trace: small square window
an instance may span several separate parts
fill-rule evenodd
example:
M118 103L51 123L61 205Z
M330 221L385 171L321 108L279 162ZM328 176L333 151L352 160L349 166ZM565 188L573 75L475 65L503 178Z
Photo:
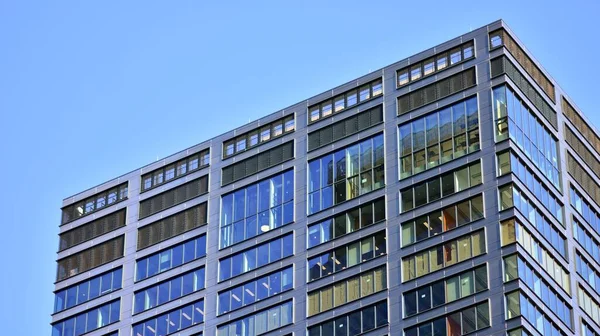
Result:
M244 151L246 148L246 139L244 138L239 138L236 143L236 152Z
M249 137L249 147L251 147L257 145L259 141L259 136L257 132L253 132Z
M208 165L209 163L210 157L209 153L204 153L206 154L201 155L201 163L204 167L204 165Z
M327 101L321 104L321 112L323 117L328 116L332 114L332 106L331 101Z
M368 85L360 88L360 102L362 102L370 98L370 88Z
M435 70L435 63L433 59L431 59L426 61L425 60L424 69L424 75L426 76L434 72Z
M412 81L416 80L420 78L421 78L421 69L420 65L416 65L418 66L414 66L411 68L410 79Z
M343 110L345 107L345 100L344 96L339 96L334 99L334 112L337 112Z
M409 82L409 78L408 71L406 70L402 70L402 71L398 73L398 84L399 86L407 84Z
M281 136L279 135L283 134L283 126L282 122L279 122L273 126L273 136Z
M260 142L268 141L271 137L271 132L270 127L266 127L261 130L260 138Z
M319 119L320 117L320 110L318 106L316 106L312 108L309 113L310 117L310 121L313 122Z
M199 160L197 156L189 160L189 163L188 161L189 168L187 169L191 170L189 171L197 169L199 164Z
M438 71L443 69L447 67L447 58L446 54L444 54L439 56L438 55L437 62L437 69Z
M461 61L462 59L462 57L461 50L457 48L458 49L453 49L450 53L450 64L452 65L457 63Z
M355 90L348 92L346 95L346 107L348 107L356 104L357 102L357 94L356 90Z
M463 48L463 57L464 59L468 59L474 56L474 52L473 54L474 49L472 44L469 44Z
M232 142L225 144L226 148L225 149L225 154L226 156L231 155L233 155L235 151L234 143Z
M165 171L165 180L167 181L173 179L175 176L175 169L174 165L171 165L167 167Z
M491 47L494 48L502 45L503 43L502 38L502 34L501 32L497 32L493 34L492 34L490 38Z
M295 128L295 122L292 116L292 119L285 121L285 132L289 132L294 130Z
M372 96L377 96L381 94L382 94L382 83L380 79L372 84Z

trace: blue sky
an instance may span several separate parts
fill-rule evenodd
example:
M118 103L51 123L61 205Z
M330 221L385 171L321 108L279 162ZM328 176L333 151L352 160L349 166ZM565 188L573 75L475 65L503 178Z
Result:
M49 335L61 199L185 148L413 54L502 17L548 71L595 124L600 123L592 78L600 78L597 15L600 11L599 1L506 1L474 1L460 1L451 6L401 1L105 1L54 1L0 0L0 179L1 247L4 256L1 280L0 321L3 335Z

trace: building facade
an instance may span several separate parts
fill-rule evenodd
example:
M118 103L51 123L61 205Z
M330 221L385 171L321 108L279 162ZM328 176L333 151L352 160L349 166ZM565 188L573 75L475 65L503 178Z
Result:
M76 195L63 200L52 332L53 336L97 335L144 336L173 335L307 335L311 336L374 335L438 336L443 335L600 335L600 135L501 20L461 36Z

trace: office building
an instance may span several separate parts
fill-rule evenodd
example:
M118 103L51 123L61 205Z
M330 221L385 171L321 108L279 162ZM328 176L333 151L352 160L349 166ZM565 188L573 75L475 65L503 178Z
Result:
M443 335L600 335L600 134L502 21L497 21L114 179L63 200L52 328L52 336L238 335L304 335L315 336L374 335L438 336Z

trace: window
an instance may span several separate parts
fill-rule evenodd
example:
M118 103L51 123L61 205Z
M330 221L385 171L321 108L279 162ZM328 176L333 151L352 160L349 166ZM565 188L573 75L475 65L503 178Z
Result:
M483 198L481 194L472 198L457 204L449 206L441 210L437 210L413 220L401 224L402 230L402 248L414 243L436 235L454 228L458 225L461 226L476 220L483 218Z
M439 71L440 71L448 67L448 51L440 52L432 58L416 63L415 64L401 69L397 71L397 86L399 87L407 84L410 82L415 81ZM450 65L455 65L464 60L467 60L474 57L474 44L472 40L450 51ZM410 74L410 81L409 78L409 72Z
M557 284L565 290L565 292L570 294L570 277L568 272L538 240L537 236L533 236L528 230L515 219L509 219L500 223L500 227L502 240L502 247L513 242L518 242L531 257L549 274L551 278L555 280Z
M295 124L294 115L292 114L272 122L268 124L239 135L234 139L223 142L223 158L227 158L236 154L243 152L260 144L289 133L295 131Z
M478 231L445 243L417 253L402 259L403 277L403 281L408 281L413 279L433 272L461 261L476 257L485 253L485 234L483 230ZM464 244L468 244L469 248L465 247Z
M487 266L484 264L473 269L459 274L407 292L403 293L404 309L404 316L408 317L470 295L488 289L487 274ZM476 286L474 279L478 279Z
M198 269L181 275L162 282L158 284L137 292L134 295L134 306L133 313L136 314L155 307L158 305L174 300L205 288L204 287L205 272L204 267Z
M234 310L264 299L280 294L293 288L293 266L289 267L264 276L260 278L222 292L218 293L218 314L224 314Z
M328 218L318 223L309 225L308 231L309 233L308 238L307 247L310 248L363 228L375 223L377 223L385 219L385 200L381 198L374 201L349 210L334 217Z
M309 114L309 124L342 111L360 102L361 103L379 96L383 94L382 80L379 78L358 88L347 91L334 98L321 103L312 105L308 108Z
M223 281L263 266L288 257L293 255L293 234L289 234L280 238L262 244L255 247L219 260L219 281Z
M349 267L365 262L382 255L385 255L387 250L386 245L386 239L385 230L376 234L337 248L319 255L313 256L308 259L308 280L311 281L324 277L343 270Z
M451 160L475 151L479 149L479 137L472 137L473 142L469 142L469 138L465 136L465 132L470 133L478 132L478 126L477 97L473 97L449 107L399 126L400 178L403 179ZM469 114L467 119L465 107Z
M505 315L507 320L519 316L521 316L527 320L538 331L543 335L556 335L567 336L554 322L554 319L548 316L529 299L523 292L516 291L505 295L506 305L505 304L506 310Z
M224 195L221 200L220 248L224 248L270 231L293 222L294 217L293 213L294 179L293 170L283 173Z
M439 318L405 329L403 334L406 336L444 335L457 336L462 335L486 328L490 326L489 309L489 305L488 301L483 301L474 306L454 312L443 317Z
M564 257L567 258L566 239L561 232L555 228L555 226L549 218L545 217L541 211L537 209L534 205L522 191L514 185L510 184L499 187L499 191L502 210L515 206L537 231Z
M182 307L176 309L132 326L132 336L141 336L148 335L148 332L144 333L146 331L156 331L156 334L167 335L186 329L190 327L204 322L204 304L203 299Z
M356 276L334 284L329 286L323 287L313 292L308 293L309 306L308 316L312 316L369 295L373 294L376 290L380 291L387 288L386 279L386 265L360 274ZM354 291L353 295L346 295L346 288L350 291ZM358 283L358 287L354 286Z
M140 259L136 261L136 270L135 281L139 281L182 265L205 256L206 254L206 236L203 235L173 246ZM159 270L159 260L161 260L162 267Z
M83 282L68 287L55 293L55 302L54 313L62 311L109 293L118 290L122 288L122 268L118 268L113 270L86 280Z
M576 182L581 186L585 186L588 194L595 203L598 204L600 203L600 186L596 183L594 179L577 161L568 151L567 153L567 165L569 173L573 176Z
M520 278L531 290L553 312L557 315L560 320L571 329L573 328L572 321L572 312L571 308L554 289L554 285L547 282L542 275L535 270L535 268L518 255L515 254L504 258L504 278L505 282L511 281Z
M202 168L208 166L210 155L209 149L205 149L194 154L179 160L176 162L154 170L141 176L142 184L142 188L141 192L147 191L172 180L176 179ZM231 143L226 150L233 150L234 144Z
M340 316L334 319L322 322L308 327L308 336L314 336L351 335L356 335L367 332L373 329L388 325L388 316L387 301L382 301L373 305L362 307L349 314ZM217 336L225 336L225 334L220 334Z
M233 335L244 336L259 335L282 327L292 323L293 321L293 301L289 301L279 305L253 313L250 315L217 327L217 336L224 336Z
M384 160L383 135L381 134L354 145L342 149L335 153L326 155L309 162L308 211L309 215L328 208L345 201L359 196L367 192L383 187L384 183ZM361 148L372 148L372 155L365 156L357 155ZM358 188L360 180L362 188Z
M576 130L583 135L583 138L587 140L591 145L592 148L598 153L600 153L600 138L585 120L580 115L580 113L562 96L562 110L564 114L571 122ZM574 146L569 138L571 137L570 133L572 133L570 127L566 127L566 140L576 151L580 155L585 152L578 151L578 148L586 147L580 145ZM583 158L584 160L591 159L590 155L586 153ZM593 160L588 161L593 163ZM595 167L595 164L590 165ZM596 173L597 170L593 169Z
M103 327L119 321L120 311L120 301L117 300L92 309L56 323L52 325L52 336L77 336Z
M127 182L103 192L94 195L85 200L80 201L72 205L62 208L62 225L88 215L92 213L100 210L108 205L111 205L124 200L128 198L128 184Z
M534 162L535 166L539 167L542 173L557 189L561 190L560 173L558 162L558 152L557 141L549 130L543 126L543 123L536 117L536 113L529 109L525 103L520 99L510 87L503 85L493 89L493 99L494 115L497 116L496 121L496 141L501 141L509 137L521 148L527 157ZM534 133L537 141L533 142L532 140ZM508 124L508 129L504 126Z

